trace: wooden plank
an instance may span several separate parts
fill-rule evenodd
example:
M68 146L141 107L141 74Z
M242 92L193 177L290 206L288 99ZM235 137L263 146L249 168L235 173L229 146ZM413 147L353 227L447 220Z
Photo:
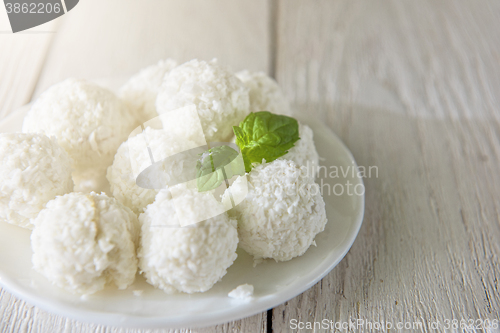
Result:
M336 1L286 1L278 3L278 40L276 76L297 111L305 112L325 120L345 142L361 166L378 166L379 176L366 179L366 209L363 227L349 254L330 274L310 290L273 310L273 330L279 332L290 331L292 319L304 322L320 322L325 319L341 322L359 319L375 322L408 323L421 322L423 326L408 331L430 331L431 322L458 319L500 319L499 279L500 229L499 213L500 179L498 172L500 157L499 121L500 81L498 66L499 42L498 30L499 2L470 3L466 2ZM315 332L329 331L321 328Z
M49 332L53 333L60 332L69 332L80 333L91 332L114 333L135 333L144 332L167 333L194 333L229 332L266 332L267 319L266 318L266 313L241 320L211 327L196 329L181 329L177 330L161 329L148 330L144 329L140 330L105 326L85 323L49 313L32 306L21 300L17 299L3 290L0 290L0 312L2 315L2 321L0 321L0 332L8 333L27 332Z
M113 77L128 77L144 67L155 63L160 59L170 57L182 62L195 58L209 60L217 57L222 64L236 70L246 69L267 71L269 66L268 7L266 0L252 1L207 1L203 0L175 1L148 0L144 1L126 1L114 0L110 1L86 0L79 3L77 7L63 18L64 22L52 48L41 79L37 87L37 94L49 86L70 76L89 79Z
M12 34L6 11L0 9L0 102L0 119L2 119L11 112L30 101L42 68L51 41L57 28L58 20L52 21L24 32Z
M277 78L290 100L297 103L311 101L331 104L335 102L352 103L359 96L364 97L367 86L373 83L384 87L395 94L407 113L413 115L457 118L484 116L498 118L500 79L498 74L500 34L493 33L498 29L499 2L485 1L480 5L470 2L441 1L437 4L432 1L417 2L385 1L317 1L312 3L301 1L280 1L279 8Z

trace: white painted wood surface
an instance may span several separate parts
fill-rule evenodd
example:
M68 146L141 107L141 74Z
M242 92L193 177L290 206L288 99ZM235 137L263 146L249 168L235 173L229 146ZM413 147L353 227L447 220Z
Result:
M287 332L293 319L312 322L327 319L340 322L359 319L375 322L421 322L424 328L407 331L428 331L432 322L456 319L500 319L499 264L500 160L500 72L499 67L500 41L497 33L500 14L500 2L408 1L280 1L278 12L278 38L277 79L298 111L314 114L327 122L349 147L359 165L378 167L379 176L365 180L367 192L364 224L356 241L345 259L320 283L300 296L273 310L273 329L277 332Z
M46 58L46 54L58 25L59 21L58 19L34 28L26 32L16 34L12 34L6 11L0 7L0 118L3 118L13 110L29 102L39 78L40 71Z
M234 70L249 69L266 71L269 65L268 5L266 1L195 0L185 1L161 1L156 0L132 1L111 0L107 1L86 0L79 2L77 10L69 12L64 19L52 46L37 87L37 94L49 86L70 76L89 79L123 76L128 77L144 67L152 64L163 58L170 57L182 63L193 58L206 59L218 58L220 62Z
M366 180L366 208L364 224L349 254L332 272L312 289L271 311L273 332L289 332L291 320L315 322L325 319L342 322L359 318L374 322L423 322L424 328L409 331L433 331L428 327L433 321L449 319L500 319L500 265L498 257L500 253L500 174L500 1L305 1L301 0L239 1L103 1L83 0L72 12L59 20L56 34L0 35L0 111L3 116L15 107L29 101L35 88L37 94L51 84L69 76L91 78L131 74L140 68L161 58L170 56L181 60L216 57L235 69L247 68L272 71L296 110L318 117L331 126L351 150L360 166L378 166L378 176ZM81 323L54 315L33 307L0 290L0 332L136 332ZM219 326L180 332L267 332L267 315L263 314ZM103 11L93 15L95 5Z

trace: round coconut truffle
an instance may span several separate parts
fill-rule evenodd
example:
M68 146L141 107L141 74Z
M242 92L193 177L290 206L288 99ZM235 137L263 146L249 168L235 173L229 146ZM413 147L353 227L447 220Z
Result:
M152 165L150 154L149 156L148 146L151 151L155 161L160 161L165 158L192 148L198 146L189 140L178 137L168 131L147 127L144 131L135 136L131 137L120 146L116 154L112 165L108 168L107 175L112 195L119 201L137 214L142 213L144 208L155 200L158 189L154 189L144 188L137 185L136 180L139 173ZM164 169L171 170L173 166L168 164ZM158 182L162 182L162 179L157 179Z
M46 209L42 210L34 222L35 227L31 236L33 254L32 259L34 269L46 277L51 283L74 293L85 294L91 294L102 289L108 284L114 284L120 289L124 289L133 283L137 269L136 246L139 237L139 228L136 215L114 199L102 194L91 193L85 194L73 192L56 198L48 203Z
M313 132L310 127L299 122L299 134L300 138L288 152L288 153L279 158L281 159L294 161L298 166L302 166L306 167L308 175L314 175L318 172L319 160L319 156L316 149L313 138Z
M231 266L237 256L236 252L238 241L238 235L236 227L236 221L231 219L224 213L193 225L180 227L176 209L168 190L162 190L157 196L155 202L147 207L144 213L140 215L139 219L142 223L141 246L139 252L139 267L149 283L169 293L179 291L187 293L204 292L208 290L226 274L227 268ZM209 207L201 207L193 204L194 201L186 201L187 206L191 202L191 206L182 208L197 210L209 209ZM186 196L197 195L188 192Z
M160 60L157 64L145 68L135 75L130 78L121 88L119 94L120 98L126 103L131 111L136 117L138 123L142 123L157 116L158 116L155 105L158 92L163 80L164 76L178 64L172 59Z
M119 100L112 92L86 81L73 79L68 79L53 86L46 91L37 99L24 119L23 132L39 132L56 137L57 141L68 153L73 160L73 167L77 180L81 179L80 174L87 172L91 169L105 170L111 163L118 147L127 137L134 126L135 120L124 103Z
M275 161L255 166L248 175L248 193L246 199L234 208L231 212L231 216L235 216L238 220L238 230L240 241L240 246L257 260L271 258L277 261L287 261L293 258L304 254L313 242L316 235L323 230L327 222L325 204L313 177L307 175L306 170L289 160L275 160Z
M267 111L278 114L286 115L290 116L292 114L290 106L283 93L276 81L263 72L251 72L246 70L236 73L236 76L249 88L250 112Z
M33 229L31 219L35 218L48 201L73 190L73 181L71 177L71 160L67 153L59 146L55 140L42 134L8 133L2 133L0 137L0 184L0 220L26 228Z
M190 105L195 104L207 142L223 142L229 139L233 133L232 126L238 124L249 114L249 99L248 90L242 82L234 75L219 66L215 59L209 62L201 61L195 59L174 68L166 75L157 97L156 106L159 114L169 112ZM191 130L186 127L186 131Z

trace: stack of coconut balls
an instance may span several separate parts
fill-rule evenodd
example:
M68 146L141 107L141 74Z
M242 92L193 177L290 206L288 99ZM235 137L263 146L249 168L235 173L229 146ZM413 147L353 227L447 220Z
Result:
M168 131L142 125L143 130L131 135L134 129L159 115L187 106L195 107L207 142L232 142L234 135L232 130L252 112L264 110L283 115L291 115L287 102L275 81L263 73L241 72L235 74L222 67L214 60L209 62L193 60L180 65L169 59L142 70L121 88L118 95L93 83L82 80L68 79L51 87L36 100L24 120L22 133L0 133L0 220L31 230L32 260L34 268L56 286L77 294L92 294L111 284L123 290L134 282L138 270L150 284L167 292L179 291L189 293L207 291L224 276L237 257L236 251L238 244L258 261L267 258L286 261L305 253L327 222L323 198L297 189L314 187L314 176L304 171L305 165L318 165L318 155L314 146L312 129L299 123L299 139L287 154L271 162L257 165L247 174L236 179L232 186L237 186L246 176L248 187L247 197L232 210L190 226L183 227L182 218L174 206L170 187L162 190L138 187L133 171L134 163L141 170L151 162L148 151L144 149L144 139L152 150L170 156L200 145L194 134L190 136L190 122L176 124ZM209 209L199 192L179 184L175 195L183 199L184 211ZM184 136L175 135L180 131L186 131Z

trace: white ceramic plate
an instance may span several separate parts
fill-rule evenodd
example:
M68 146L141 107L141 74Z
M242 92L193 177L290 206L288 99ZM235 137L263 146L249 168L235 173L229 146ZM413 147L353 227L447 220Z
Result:
M107 325L142 328L167 327L171 328L208 326L239 319L253 315L274 307L296 296L310 288L332 270L346 254L354 241L362 222L364 210L364 195L348 195L345 190L343 195L323 193L329 222L325 230L316 237L317 247L312 246L304 255L287 262L277 263L271 260L265 261L254 268L252 258L242 250L238 249L238 258L221 281L206 293L168 295L152 287L139 275L134 285L123 291L110 287L85 299L68 293L51 285L45 278L34 271L31 264L30 231L5 223L0 223L0 283L5 289L24 300L50 312L84 321ZM318 152L324 159L321 164L327 167L329 174L336 167L345 171L355 168L354 174L349 171L345 178L339 170L339 178L318 178L332 187L337 183L345 185L347 180L354 185L363 183L357 175L357 168L353 157L336 135L322 124L303 119L301 120L312 127ZM12 132L21 130L22 121L27 111L25 106L0 123L0 132ZM227 297L228 293L237 286L246 283L254 285L254 297L248 302ZM133 290L143 290L142 296L134 296ZM340 193L341 186L336 186L336 192ZM327 190L326 184L322 189Z

